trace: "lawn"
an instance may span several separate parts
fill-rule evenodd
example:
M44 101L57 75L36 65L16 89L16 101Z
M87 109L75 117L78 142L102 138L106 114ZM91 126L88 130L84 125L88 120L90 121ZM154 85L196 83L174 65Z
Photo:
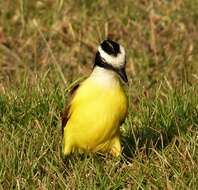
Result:
M75 1L51 0L40 1L16 0L0 1L0 136L1 140L0 157L0 190L15 189L36 189L40 190L57 189L152 189L185 189L194 190L198 189L198 29L198 0L191 0L134 1L127 0L120 1L116 0L103 1L79 0ZM129 109L127 119L121 128L122 134L122 157L114 158L109 155L102 156L96 154L74 155L64 158L62 154L62 137L60 116L68 97L68 93L72 86L90 74L98 44L106 38L110 38L121 43L127 50L127 72L130 85L125 87L129 102Z

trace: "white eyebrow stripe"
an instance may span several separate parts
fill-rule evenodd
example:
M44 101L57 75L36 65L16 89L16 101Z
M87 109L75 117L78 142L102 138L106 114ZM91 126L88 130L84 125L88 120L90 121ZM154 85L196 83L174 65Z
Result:
M101 46L98 47L98 51L99 51L101 57L109 64L110 64L115 67L119 67L124 65L125 63L125 52L124 48L120 45L120 53L118 53L116 57L110 55L104 51L101 47Z

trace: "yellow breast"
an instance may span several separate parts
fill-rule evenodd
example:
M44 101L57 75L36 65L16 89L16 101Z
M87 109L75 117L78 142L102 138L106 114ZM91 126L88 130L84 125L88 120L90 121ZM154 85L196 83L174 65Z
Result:
M69 110L70 117L64 130L64 136L65 150L66 154L77 149L82 150L95 151L93 152L107 149L107 145L114 138L119 135L119 128L125 117L127 112L127 99L122 87L119 82L117 85L108 86L97 83L91 79L86 79L82 84L77 91L71 103L70 112Z

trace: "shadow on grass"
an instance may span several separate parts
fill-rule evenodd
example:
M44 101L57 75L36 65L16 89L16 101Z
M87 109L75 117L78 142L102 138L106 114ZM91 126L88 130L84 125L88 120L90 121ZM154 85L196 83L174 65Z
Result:
M130 133L126 136L122 136L122 142L123 152L123 156L128 160L129 160L133 159L136 154L136 152L144 151L146 155L147 156L148 156L153 148L157 150L161 150L165 148L168 144L169 145L174 137L179 135L179 131L176 129L172 129L170 128L166 130L158 130L151 128L148 127L134 131Z

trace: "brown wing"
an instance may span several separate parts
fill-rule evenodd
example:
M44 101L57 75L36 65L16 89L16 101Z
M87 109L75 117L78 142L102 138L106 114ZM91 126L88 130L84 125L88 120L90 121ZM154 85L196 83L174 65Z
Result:
M62 135L64 132L64 127L65 127L67 122L69 118L69 113L70 105L72 98L73 98L76 91L80 85L81 84L78 84L76 85L71 89L69 93L69 97L67 105L65 107L64 111L61 115L62 121Z

